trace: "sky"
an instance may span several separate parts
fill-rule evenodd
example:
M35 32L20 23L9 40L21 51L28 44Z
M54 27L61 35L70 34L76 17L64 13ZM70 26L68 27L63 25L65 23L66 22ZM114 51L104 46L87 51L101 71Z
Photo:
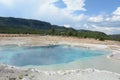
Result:
M49 22L52 24L68 27L71 27L77 29L83 29L88 30L99 31L104 32L108 34L120 34L120 0L0 0L0 16L5 17L15 17L20 18L35 19L43 21Z

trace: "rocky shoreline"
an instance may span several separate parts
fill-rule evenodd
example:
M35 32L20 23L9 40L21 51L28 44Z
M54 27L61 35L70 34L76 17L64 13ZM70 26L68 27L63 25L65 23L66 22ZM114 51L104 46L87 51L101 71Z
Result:
M1 64L0 65L0 80L75 80L73 79L78 80L120 80L120 74L107 71L103 71L95 69L91 69L89 68L90 69L81 70L77 69L79 70L69 70L53 71L41 71L37 69L33 68L27 68L25 69L12 66Z

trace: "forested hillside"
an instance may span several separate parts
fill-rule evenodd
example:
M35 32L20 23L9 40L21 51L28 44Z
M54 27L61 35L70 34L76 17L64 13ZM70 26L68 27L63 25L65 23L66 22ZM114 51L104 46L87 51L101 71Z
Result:
M18 18L8 17L0 17L0 33L3 34L1 33L14 34L33 34L48 35L54 35L69 36L73 36L83 38L93 38L101 40L117 40L119 41L120 39L120 35L119 37L112 35L108 35L102 32L95 31L85 30L76 30L72 28L66 28L63 26L51 25L50 23L42 21L29 19Z

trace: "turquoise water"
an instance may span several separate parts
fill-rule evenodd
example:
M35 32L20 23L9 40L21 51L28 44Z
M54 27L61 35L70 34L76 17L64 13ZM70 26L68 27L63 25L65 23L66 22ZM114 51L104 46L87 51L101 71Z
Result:
M17 66L21 66L36 65L34 66L50 65L59 64L72 62L76 60L86 60L92 57L95 57L105 55L109 53L106 51L97 50L93 50L85 48L81 48L68 46L53 46L39 47L41 46L37 47L27 47L11 46L1 46L0 49L0 63L1 63Z

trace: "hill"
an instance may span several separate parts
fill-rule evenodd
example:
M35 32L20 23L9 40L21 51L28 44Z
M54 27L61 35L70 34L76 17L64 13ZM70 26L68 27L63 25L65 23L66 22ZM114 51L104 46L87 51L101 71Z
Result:
M117 35L113 34L115 35L108 35L114 40L120 41L120 34L115 34Z
M46 31L47 29L47 31L54 27L55 28L60 30L64 30L66 28L62 27L58 27L55 25L51 25L50 23L42 21L35 20L29 19L16 18L10 17L0 17L0 33L29 33L33 34L31 33L35 34L39 34L43 31Z
M29 19L18 18L10 17L0 17L0 33L15 34L34 34L49 35L56 35L69 36L73 36L85 38L93 38L101 40L106 40L111 39L118 40L120 40L112 37L114 36L110 36L102 32L95 31L85 30L76 30L72 28L67 28L63 26L51 25L50 23L42 21Z

